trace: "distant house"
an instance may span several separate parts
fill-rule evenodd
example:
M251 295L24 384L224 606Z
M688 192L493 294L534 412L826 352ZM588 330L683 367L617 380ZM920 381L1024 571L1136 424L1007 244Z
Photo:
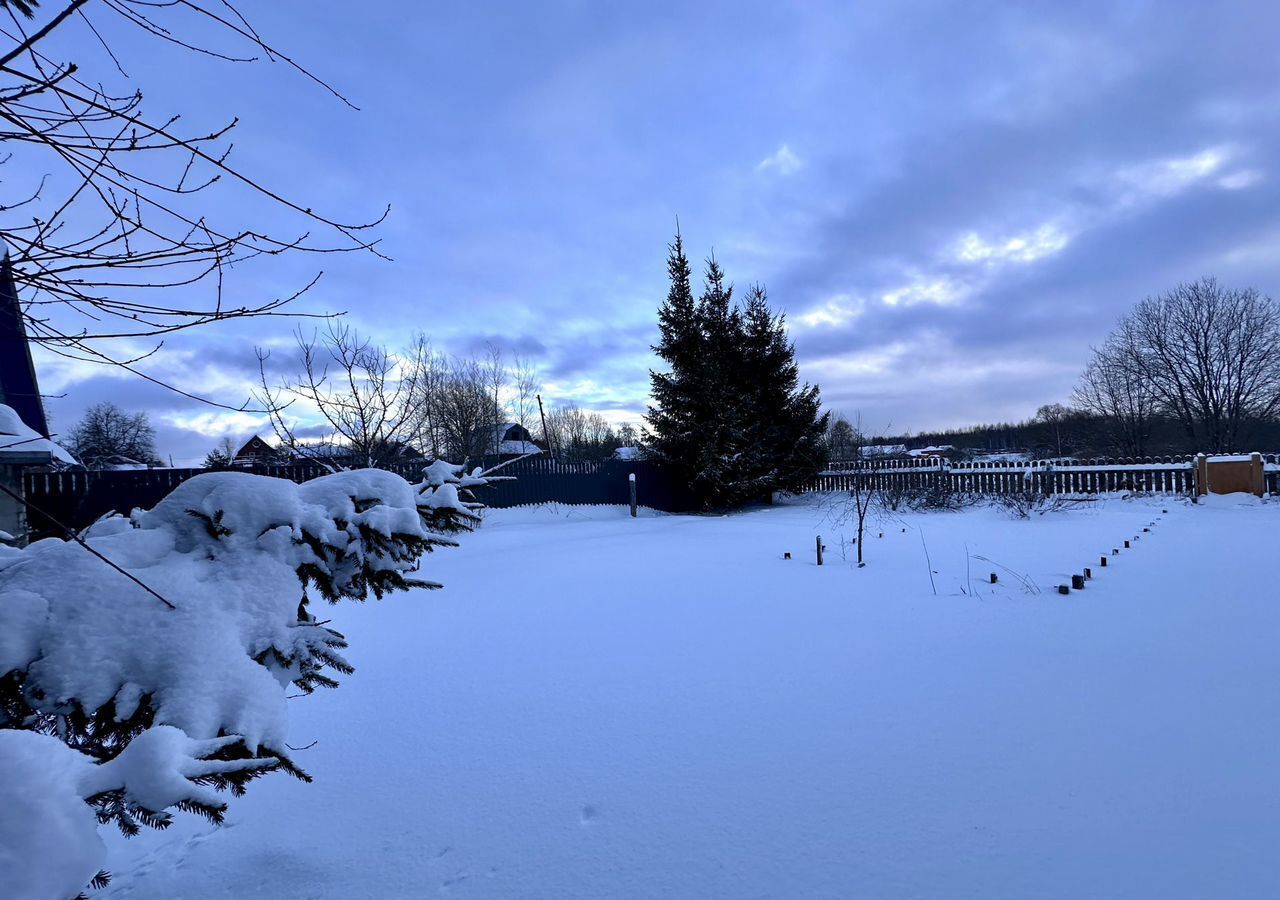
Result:
M299 464L313 463L343 469L358 469L373 466L409 466L431 462L420 451L408 443L391 440L368 454L358 453L346 443L321 442L296 444L287 456L287 462Z
M997 450L979 449L975 448L967 451L971 459L976 462L999 463L1020 463L1029 462L1034 459L1034 454L1029 450L1021 448L1012 448Z
M236 452L232 465L239 467L246 467L272 465L279 464L282 456L280 451L270 445L260 437L255 435Z
M876 445L865 445L858 448L859 456L864 459L903 458L909 456L905 444L880 444Z
M953 445L940 445L914 449L906 452L912 458L941 459L953 460L960 458L964 454Z
M637 447L619 447L614 450L611 458L615 460L630 461L641 459L641 449Z
M146 470L152 467L145 463L120 454L113 454L96 458L91 461L94 468L105 471L123 471Z
M497 456L507 459L543 452L541 447L535 442L531 433L525 428L517 423L504 423L497 425L480 428L473 432L471 442L471 454L479 457Z

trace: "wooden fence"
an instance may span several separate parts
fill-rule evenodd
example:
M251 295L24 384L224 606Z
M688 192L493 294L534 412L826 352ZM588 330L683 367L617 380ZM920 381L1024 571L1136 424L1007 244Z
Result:
M939 487L956 492L988 495L1029 492L1054 495L1076 495L1115 492L1135 492L1191 496L1195 489L1194 456L1130 459L1048 460L1029 462L950 462L940 459L875 460L834 466L808 483L806 491L847 491L859 481L875 489L906 491ZM629 475L636 474L638 504L659 510L684 513L695 508L694 497L651 461L556 462L542 455L507 463L497 474L513 476L515 480L498 482L479 491L479 498L489 507L502 508L550 502L570 504L626 504L629 500ZM62 534L54 520L76 529L84 528L106 513L151 508L183 481L207 471L203 469L155 469L132 471L71 471L25 474L24 481L33 538ZM327 473L320 465L304 464L252 469L253 473L303 482ZM1265 492L1280 495L1280 454L1265 454ZM419 466L391 467L413 482L422 477ZM486 467L497 460L484 460Z
M938 458L879 460L834 464L806 489L816 491L850 490L859 480L869 488L902 491L939 487L956 492L991 495L1030 492L1054 495L1077 495L1116 492L1136 492L1192 496L1195 489L1195 455L1158 457L1042 460L1023 462L953 462ZM1263 454L1266 493L1280 493L1280 454Z

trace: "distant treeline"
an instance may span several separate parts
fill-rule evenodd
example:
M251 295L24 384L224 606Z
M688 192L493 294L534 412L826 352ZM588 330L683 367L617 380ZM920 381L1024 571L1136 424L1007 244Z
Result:
M959 449L997 452L1026 450L1038 458L1061 456L1111 456L1128 455L1114 442L1109 424L1099 417L1068 409L1063 414L1047 420L1037 417L1018 423L1000 423L977 425L966 428L877 437L877 443L902 444L909 449L949 445ZM1154 417L1150 423L1151 431L1145 447L1146 455L1178 455L1199 452L1208 448L1195 445L1177 420L1169 417ZM1280 420L1252 422L1248 445L1229 449L1241 451L1280 452Z
M1071 396L1071 405L1052 404L1041 407L1033 419L1017 424L1002 424L884 439L914 447L945 444L988 451L1025 450L1042 457L1090 455L1132 457L1188 453L1280 450L1280 304L1252 289L1226 289L1213 278L1201 278L1140 302L1122 316L1104 343L1096 347Z

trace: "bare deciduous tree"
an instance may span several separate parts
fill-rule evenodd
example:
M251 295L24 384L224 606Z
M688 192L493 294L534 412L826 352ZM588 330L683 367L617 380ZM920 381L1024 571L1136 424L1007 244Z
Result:
M417 381L424 369L420 356L399 357L368 341L347 325L331 320L322 334L297 334L300 374L271 385L265 372L268 353L259 349L261 388L260 401L267 410L281 445L294 454L328 464L333 463L336 451L348 463L361 467L380 467L414 456L419 421L412 400L418 394ZM326 423L330 435L316 439L301 438L286 412L299 400Z
M309 201L285 197L232 163L230 138L238 120L209 127L185 124L199 116L155 115L144 106L142 89L128 74L130 61L116 54L110 42L128 28L192 53L233 63L250 63L260 56L286 65L346 102L340 95L263 38L229 0L99 0L62 0L50 8L36 0L0 0L0 138L8 152L0 161L11 168L0 202L0 240L12 250L15 279L23 289L27 333L50 351L79 360L120 367L162 385L137 367L150 353L123 356L102 342L122 338L155 338L154 353L164 335L224 320L258 316L295 315L284 307L315 283L316 277L282 296L229 299L223 288L234 267L249 260L297 253L378 252L370 229L382 220L350 224L326 215ZM228 215L212 215L206 199L217 190L250 201L223 208L272 210L291 232L283 235L265 222L232 221ZM97 70L65 55L68 47L102 46L109 64ZM203 301L192 293L201 286L209 292Z
M860 445L858 437L853 427L843 414L836 414L830 420L826 435L826 440L830 459L834 461L847 461L856 459L857 450Z
M535 366L526 358L516 355L511 371L511 380L514 391L511 403L511 417L514 422L531 433L535 430L534 426L538 423L538 408L536 399L541 390L541 379Z
M1152 385L1138 366L1126 358L1128 341L1123 337L1112 336L1101 348L1096 349L1072 395L1072 401L1077 407L1095 418L1101 425L1110 448L1122 456L1139 457L1145 455L1157 409Z
M110 401L104 401L89 407L70 435L73 452L87 468L94 469L110 465L113 457L120 457L130 461L151 465L159 464L155 440L155 432L145 412L129 413Z
M1117 377L1122 387L1136 378L1150 393L1156 409L1177 420L1192 443L1208 451L1241 449L1256 423L1273 418L1280 409L1280 306L1254 289L1234 290L1221 287L1214 278L1205 278L1143 301L1123 317L1105 346L1095 353L1093 378Z

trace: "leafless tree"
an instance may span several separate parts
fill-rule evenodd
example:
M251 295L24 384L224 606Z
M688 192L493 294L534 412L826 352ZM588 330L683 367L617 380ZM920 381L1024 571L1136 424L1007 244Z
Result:
M536 397L541 390L541 379L535 366L527 358L517 355L514 359L510 374L511 382L514 390L511 405L511 420L532 434L539 419Z
M1140 379L1150 392L1157 410L1176 419L1194 444L1210 451L1241 449L1257 422L1272 419L1280 409L1280 306L1254 289L1234 290L1221 287L1214 278L1204 278L1138 304L1122 321L1093 361L1106 368L1119 367L1124 379Z
M856 459L857 448L860 444L855 430L844 415L837 413L830 419L826 435L829 457L833 461L847 461Z
M261 389L259 400L268 411L281 445L295 455L326 463L338 460L359 467L380 467L415 457L419 451L413 444L421 421L412 407L424 361L417 355L398 356L376 345L345 324L330 319L324 332L307 336L297 333L300 373L270 385L266 371L267 352L259 350ZM300 401L305 410L321 417L330 434L318 439L300 438L289 410ZM415 355L422 345L410 349Z
M618 435L601 413L582 409L574 401L567 401L558 405L547 417L548 438L558 458L568 461L580 461L605 458L621 445Z
M224 436L206 456L204 462L204 467L208 469L223 470L232 468L238 451L238 446L230 437Z
M498 426L502 421L505 410L502 396L507 383L507 372L503 364L501 348L491 342L486 344L484 359L481 363L481 373L490 399L493 412L493 426L488 433L489 445L481 453L495 455L499 453L502 438Z
M1157 408L1152 384L1130 351L1131 342L1124 333L1126 326L1122 324L1121 329L1100 348L1096 349L1072 395L1072 402L1102 425L1108 445L1121 456L1138 457L1145 456Z
M442 447L449 458L457 460L489 454L492 444L492 430L502 417L491 395L485 364L473 358L453 357L437 403L437 418L441 432Z
M618 429L617 438L620 447L624 447L635 448L639 446L639 432L635 425L629 422L624 424Z
M50 6L34 0L0 0L0 138L7 152L0 164L11 167L0 197L0 239L12 250L15 278L24 292L27 333L50 351L79 360L123 368L159 384L137 366L171 333L241 317L295 315L284 307L313 285L319 274L284 295L249 298L223 291L232 269L249 260L299 253L321 254L359 251L379 253L371 230L380 220L349 224L327 215L306 200L284 196L231 162L233 120L211 128L185 124L196 116L156 116L144 105L141 87L128 74L131 60L117 54L111 40L134 28L162 43L231 63L248 63L262 57L285 65L347 103L346 99L267 41L229 0L63 0ZM265 208L293 223L283 235L261 223L209 215L207 199L216 191L244 199L234 209ZM109 67L87 70L66 48L102 47ZM151 350L124 356L103 342L119 338L152 339ZM192 293L200 286L208 291L204 301Z
M1071 442L1069 433L1071 423L1076 417L1074 411L1060 403L1044 404L1036 410L1035 420L1044 427L1050 451L1055 458L1063 457Z
M879 494L879 487L874 470L874 462L863 458L862 447L881 442L870 438L863 433L860 414L850 426L846 436L852 457L856 462L847 510L848 515L856 521L857 564L860 568L864 566L865 525L868 514Z
M119 457L136 462L151 465L160 464L156 448L156 435L146 412L129 413L110 401L104 401L89 407L71 434L71 446L75 455L87 468L94 469L109 465L112 457Z

